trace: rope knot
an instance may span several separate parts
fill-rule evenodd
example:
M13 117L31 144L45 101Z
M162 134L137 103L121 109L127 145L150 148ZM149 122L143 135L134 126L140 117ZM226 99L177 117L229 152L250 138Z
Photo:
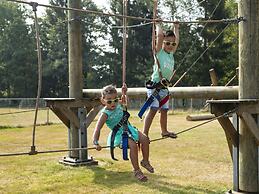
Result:
M33 10L33 11L37 11L37 8L39 4L36 2L30 2L29 4L32 6Z

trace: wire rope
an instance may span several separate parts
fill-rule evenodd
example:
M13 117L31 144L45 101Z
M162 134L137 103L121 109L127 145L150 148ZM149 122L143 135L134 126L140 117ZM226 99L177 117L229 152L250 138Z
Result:
M178 71L181 66L184 62L186 58L195 44L199 38L197 35L196 39L192 42L192 44L189 49L185 54L183 58L178 66L175 71L175 72ZM213 16L218 7L222 1L223 0L219 0L216 6L209 17L210 20ZM209 23L205 23L205 24L199 33L200 34L203 32L205 28L208 24Z
M83 148L75 148L67 149L49 150L41 151L29 152L11 153L4 153L0 154L0 157L12 156L29 155L43 154L50 153L66 152L71 151L88 150L94 150L97 148L93 147L87 147ZM233 113L237 111L237 109L235 108L220 115L209 120L198 124L188 128L182 130L176 133L178 135L185 133L196 128L209 123L223 117L227 117ZM170 137L160 137L162 138L158 138L150 140L150 142L154 142L169 138ZM110 148L110 146L104 146L101 148Z
M211 43L200 55L192 64L180 77L174 84L173 87L175 87L183 78L192 68L199 60L207 51L214 43L221 35L229 26L231 24L227 24L225 27Z
M91 14L106 16L124 18L136 20L154 22L154 20L153 19L140 17L124 15L118 14L108 13L86 9L80 9L63 7L51 5L42 4L34 2L29 2L17 0L6 0L9 1L18 3L29 4L27 5L36 4L39 6L56 9L60 9L65 10L74 11ZM225 23L232 22L238 20L235 18L231 18L233 19L227 19L209 20L205 20L187 21L178 21L178 22L183 24L200 23L208 23L206 22L213 23ZM168 23L175 23L175 21L165 20L158 19L159 22Z
M37 119L39 106L39 102L41 93L42 83L42 57L40 44L40 40L39 27L37 13L37 6L39 6L35 3L33 3L32 6L34 13L35 24L36 36L37 49L38 65L38 85L36 102L35 109L35 114L33 126L32 135L32 139L31 152L35 152L35 138Z

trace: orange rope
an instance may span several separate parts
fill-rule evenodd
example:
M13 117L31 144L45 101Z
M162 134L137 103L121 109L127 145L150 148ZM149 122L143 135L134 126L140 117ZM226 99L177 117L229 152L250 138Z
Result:
M126 81L126 49L127 37L126 22L127 22L125 17L123 17L123 58L122 65L123 65L122 72L122 83L123 85ZM127 0L123 0L123 14L124 16L127 15Z
M153 17L154 23L153 21L152 36L152 50L155 55L156 49L156 23L155 21L157 17L157 0L154 0L153 13Z
M122 86L124 87L126 84L126 54L127 38L127 30L126 25L127 27L127 21L126 17L123 17L123 48L122 65ZM123 90L122 93L122 102L126 109L127 105L127 100L126 91ZM123 16L126 16L127 14L127 0L123 0Z

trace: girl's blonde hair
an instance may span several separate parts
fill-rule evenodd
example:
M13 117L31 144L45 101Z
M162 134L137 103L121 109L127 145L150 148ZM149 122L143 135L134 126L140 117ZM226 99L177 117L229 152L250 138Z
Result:
M104 87L103 88L101 92L102 98L103 98L108 94L116 94L117 92L116 87L113 85L108 85Z

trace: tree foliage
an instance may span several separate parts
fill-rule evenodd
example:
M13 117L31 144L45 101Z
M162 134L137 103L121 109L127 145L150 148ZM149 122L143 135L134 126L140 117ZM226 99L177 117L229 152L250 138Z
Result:
M36 93L36 89L35 80L37 76L37 71L36 73L37 65L35 47L34 36L31 28L26 22L26 11L17 5L4 2L0 2L0 28L1 32L0 37L0 92L1 96L26 97L33 97Z
M230 25L214 43L213 41L226 26L226 23L212 24L180 24L180 44L175 55L177 72L174 82L186 71L189 71L178 86L210 85L209 69L214 68L217 73L220 85L224 85L236 72L238 57L238 36L236 24ZM32 97L36 96L37 80L37 59L34 24L32 25L32 16L27 9L19 4L7 2L0 2L0 11L0 95L7 97ZM99 88L111 83L116 84L119 88L122 83L122 27L122 17L108 17L100 15L81 13L79 18L73 18L81 23L84 85L85 88ZM67 11L59 9L48 8L39 20L42 52L43 56L43 97L66 97L68 93L68 26ZM143 87L145 80L149 79L152 71L153 61L151 44L152 40L152 25L140 20L127 19L127 26L138 26L127 28L127 39L126 70L127 76L126 80L129 87ZM220 19L225 18L235 18L237 14L237 5L234 0L223 1L215 0L199 0L195 1L177 0L159 1L158 17L180 21ZM127 15L148 18L153 18L153 1L145 0L128 0ZM122 1L110 0L109 12L122 14ZM82 0L82 8L99 11L98 7L90 0ZM49 4L57 6L66 6L66 0L50 0ZM199 59L200 55L207 49L206 53ZM170 28L170 25L164 24L164 28Z

